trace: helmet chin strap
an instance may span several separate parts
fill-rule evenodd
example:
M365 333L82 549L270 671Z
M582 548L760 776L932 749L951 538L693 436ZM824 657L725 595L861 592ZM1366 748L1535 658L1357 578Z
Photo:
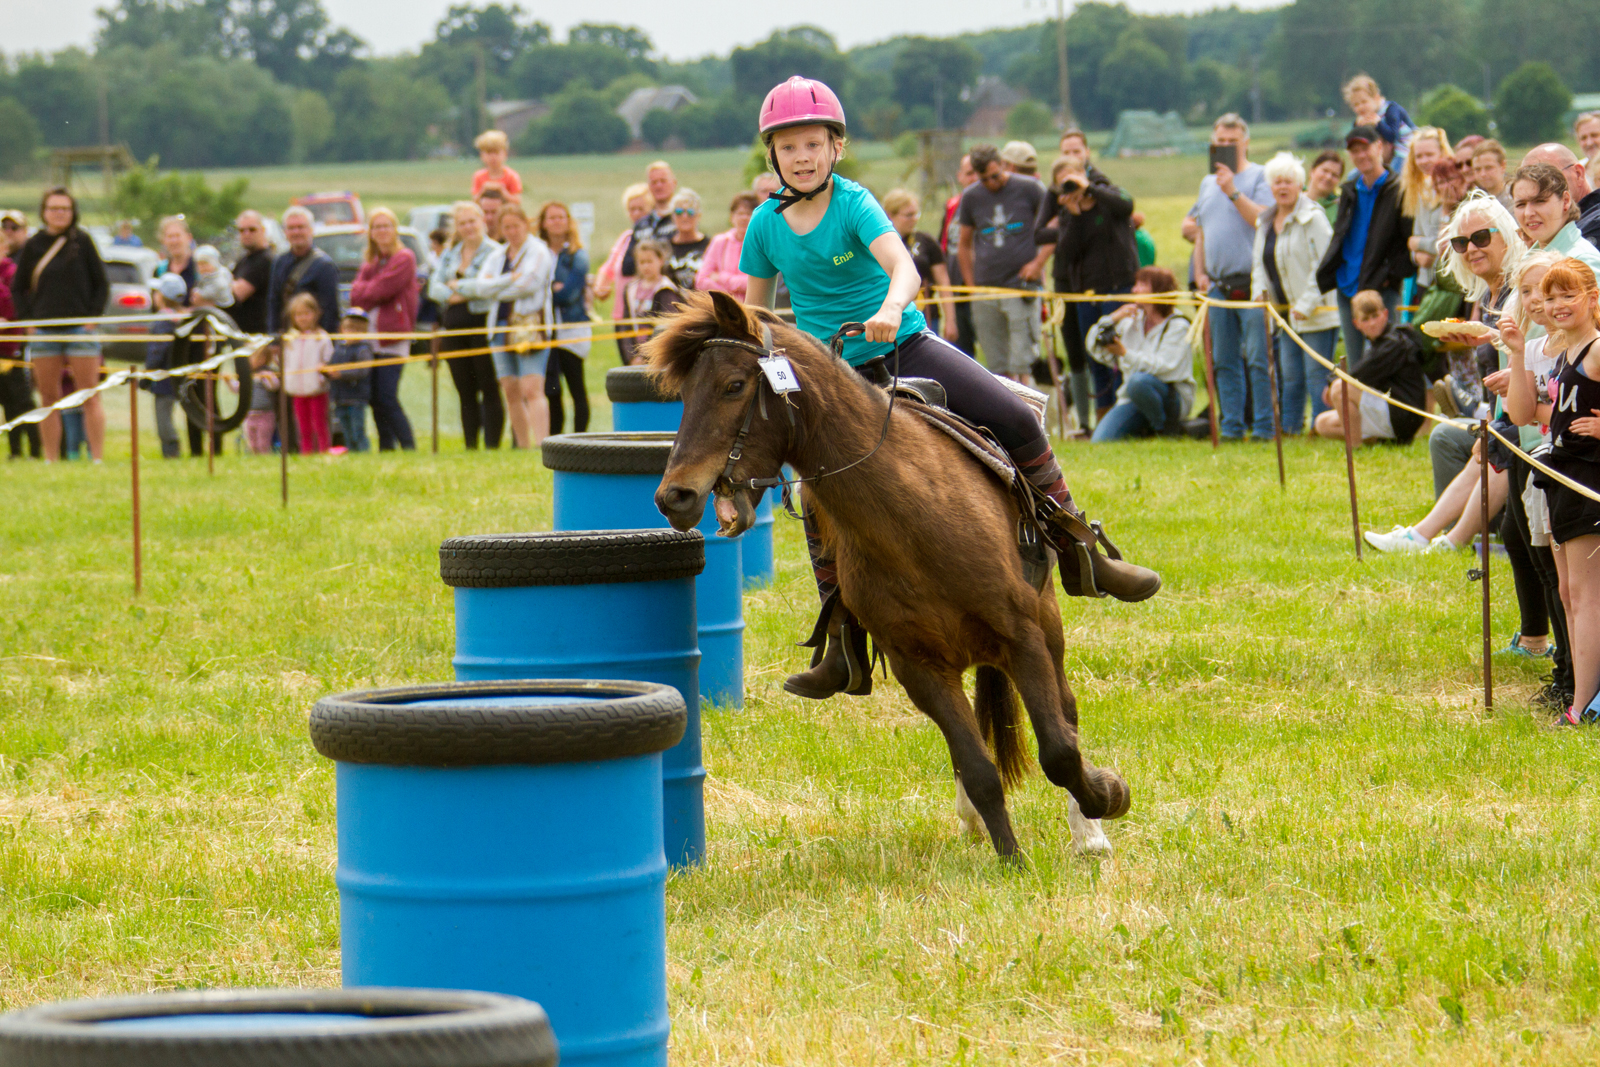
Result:
M835 163L831 163L827 174L817 188L808 193L790 192L786 194L783 190L791 188L782 172L778 162L775 149L769 146L769 159L776 175L780 178L781 189L768 195L770 199L779 201L777 214L781 215L785 210L804 200L810 200L828 190L832 183Z

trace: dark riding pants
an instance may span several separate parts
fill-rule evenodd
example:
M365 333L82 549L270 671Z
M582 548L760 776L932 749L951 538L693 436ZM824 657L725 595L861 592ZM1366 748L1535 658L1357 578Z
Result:
M1075 510L1049 442L1033 409L993 374L952 345L930 331L924 331L902 341L883 358L890 375L934 379L946 392L948 410L988 430L1012 457L1022 475L1062 506ZM808 513L806 524L807 543L824 600L836 583L833 559L827 556Z

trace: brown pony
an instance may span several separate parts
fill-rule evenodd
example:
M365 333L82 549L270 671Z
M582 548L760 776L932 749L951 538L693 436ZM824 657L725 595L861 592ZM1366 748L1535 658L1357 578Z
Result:
M1003 792L1026 771L1027 755L1012 685L1020 692L1038 744L1040 764L1049 780L1069 791L1075 843L1079 849L1110 850L1094 819L1120 817L1129 809L1130 791L1118 774L1092 766L1079 751L1076 703L1063 671L1064 635L1052 583L1038 591L1026 578L1016 544L1020 508L999 481L949 437L872 385L815 340L764 310L748 309L723 293L694 294L645 349L667 395L681 394L685 412L655 502L675 529L692 530L713 498L723 535L733 537L753 525L756 494L748 480L776 476L786 462L803 478L802 497L836 559L841 599L866 628L916 706L936 723L948 743L956 776L958 813L969 831L986 829L998 854L1010 858L1018 851ZM780 397L769 390L757 362L766 332L793 366L802 390ZM731 480L724 476L736 438L749 425ZM975 707L962 688L963 673L976 665Z

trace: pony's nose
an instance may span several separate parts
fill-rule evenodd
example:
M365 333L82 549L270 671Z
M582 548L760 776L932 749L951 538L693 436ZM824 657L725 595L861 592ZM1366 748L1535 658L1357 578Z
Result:
M694 489L679 485L665 485L659 488L655 496L655 501L659 511L668 518L694 510L699 502L700 494Z

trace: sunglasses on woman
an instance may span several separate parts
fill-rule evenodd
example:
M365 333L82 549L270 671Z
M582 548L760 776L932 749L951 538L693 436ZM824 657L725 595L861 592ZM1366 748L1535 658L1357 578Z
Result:
M1500 231L1496 228L1483 228L1465 236L1450 237L1450 245L1458 253L1464 253L1470 244L1480 249L1488 247L1492 239L1492 235Z

